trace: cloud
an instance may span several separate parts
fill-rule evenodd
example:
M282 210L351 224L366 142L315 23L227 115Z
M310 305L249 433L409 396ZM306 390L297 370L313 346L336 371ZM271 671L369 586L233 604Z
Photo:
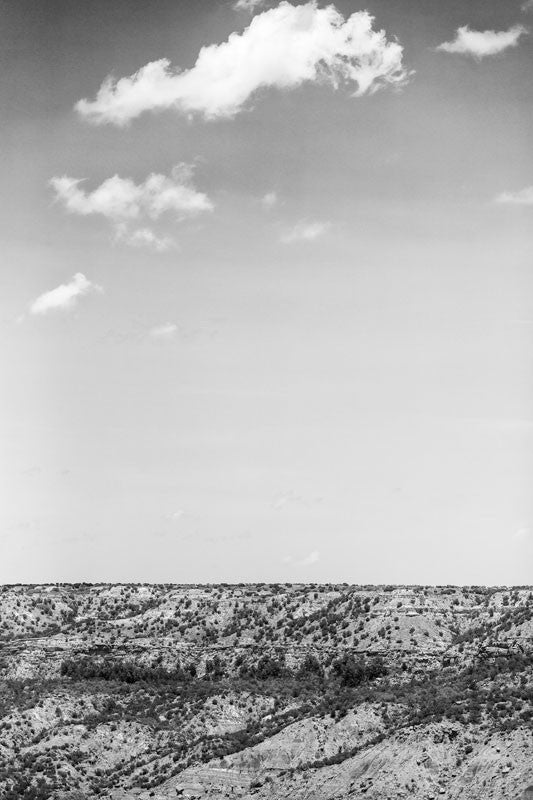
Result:
M93 292L103 292L101 287L92 283L81 273L76 273L70 282L59 286L54 289L44 293L37 298L30 306L30 313L40 315L56 310L67 310L76 305L80 297Z
M473 31L468 26L458 27L454 41L441 43L436 49L448 53L470 55L477 59L481 59L485 57L498 54L509 48L517 46L520 37L528 32L523 25L515 25L508 30L496 32L491 30L481 31Z
M330 229L330 222L317 222L302 222L298 223L289 231L281 237L281 241L286 244L298 242L312 242L324 235Z
M57 197L69 212L81 215L99 214L114 221L134 220L144 215L157 220L164 212L173 211L179 215L192 214L212 210L213 204L205 194L197 191L192 184L192 166L179 163L172 171L170 177L160 174L151 173L143 183L137 185L130 178L122 178L117 175L107 179L92 192L87 193L79 186L84 181L66 176L52 178L50 183L56 192Z
M116 239L135 247L150 247L160 252L167 250L176 244L170 237L157 235L150 227L131 228L132 224L144 219L155 220L167 212L176 213L178 220L214 209L213 204L206 194L198 191L192 183L193 169L191 165L180 163L172 169L170 176L153 173L148 176L144 182L137 184L130 178L122 178L117 175L107 179L91 192L87 192L80 186L84 181L66 176L52 178L50 183L55 191L57 200L61 202L68 212L82 216L101 215L111 221L115 228Z
M186 345L202 346L211 342L218 336L220 320L208 320L204 322L198 321L194 326L190 326L183 324L178 324L171 322L166 322L155 326L149 330L143 329L138 338L140 340L148 336L152 339L162 341L170 341L175 339L179 339L180 343ZM124 335L115 336L112 331L110 336L106 337L116 341L123 341Z
M246 11L250 13L254 13L256 9L260 7L265 4L266 0L236 0L232 7L236 10L242 10Z
M312 565L316 563L320 560L320 554L318 550L314 550L305 557L299 562L300 565L305 566Z
M178 326L173 323L165 323L165 324L152 328L149 332L150 336L155 339L170 339L174 337L178 330Z
M517 434L524 436L533 432L533 419L514 417L516 418L492 417L482 417L470 418L462 418L461 422L471 425L479 426L492 432L495 431L505 434Z
M176 246L176 242L171 237L165 236L159 236L148 228L141 228L131 231L125 226L122 225L117 228L116 235L117 240L134 247L147 247L153 249L158 252L164 252Z
M198 114L207 119L235 116L258 90L269 88L289 90L310 82L321 83L336 89L342 84L350 88L353 96L369 95L386 85L398 87L405 84L410 74L402 65L403 48L399 43L387 40L385 32L372 30L374 19L367 11L357 11L346 19L333 5L320 9L314 1L295 6L282 1L277 7L256 15L242 33L233 32L226 42L202 47L193 68L182 71L173 68L167 58L147 64L132 75L117 80L109 76L101 86L94 100L82 99L76 105L77 111L91 123L124 125L144 112L173 109L188 115Z
M533 542L533 529L527 527L523 527L518 529L515 533L513 537L516 540L520 542Z
M303 498L299 495L292 491L288 491L290 492L285 492L277 496L271 505L274 510L279 510L290 504L297 504L303 502Z
M516 192L503 192L495 198L495 202L502 204L517 205L533 205L533 186L530 186Z
M278 204L278 199L277 194L274 190L265 194L261 199L261 203L263 207L267 210L271 209Z
M306 556L301 559L297 560L293 559L292 555L287 554L282 557L281 562L287 564L291 564L293 563L299 566L309 566L318 563L320 559L320 554L318 550L314 550Z
M310 507L323 502L323 497L304 497L291 490L278 494L271 504L271 507L277 511L289 506L297 506Z
M526 13L532 10L533 10L533 0L525 0L527 1L523 3L521 7L522 12Z

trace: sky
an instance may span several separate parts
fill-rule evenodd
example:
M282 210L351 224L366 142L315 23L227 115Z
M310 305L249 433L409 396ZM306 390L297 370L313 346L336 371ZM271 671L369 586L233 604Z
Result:
M310 581L437 584L524 584L533 582L533 2L483 0L372 0L364 5L216 0L92 0L88 2L20 0L0 3L1 201L0 582L112 581L197 582Z

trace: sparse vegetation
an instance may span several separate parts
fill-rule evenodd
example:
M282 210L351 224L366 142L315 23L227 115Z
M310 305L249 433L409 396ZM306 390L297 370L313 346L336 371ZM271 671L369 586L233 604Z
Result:
M528 587L511 590L468 588L254 585L193 587L134 585L16 586L0 588L0 743L0 796L6 800L71 800L112 797L113 792L138 788L147 798L161 796L162 787L206 763L230 764L238 758L253 760L272 741L291 741L292 731L322 729L323 748L310 746L287 766L256 779L248 790L259 797L273 797L272 775L282 782L340 767L371 748L412 735L453 743L455 763L466 764L479 744L493 737L531 737L533 713L533 596ZM371 785L360 791L372 798Z

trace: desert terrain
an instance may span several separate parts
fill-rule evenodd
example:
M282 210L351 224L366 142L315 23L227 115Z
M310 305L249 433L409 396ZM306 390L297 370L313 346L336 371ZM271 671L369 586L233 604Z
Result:
M0 797L4 800L165 799L179 797L330 800L346 798L436 800L519 800L533 796L533 591L530 587L376 586L296 584L223 585L57 584L3 586L0 590Z

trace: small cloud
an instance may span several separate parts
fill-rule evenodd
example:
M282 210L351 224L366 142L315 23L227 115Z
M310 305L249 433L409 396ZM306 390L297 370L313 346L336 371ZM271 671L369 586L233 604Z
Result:
M299 242L312 242L323 236L331 227L329 222L307 222L303 221L298 223L281 237L282 243L289 244Z
M152 219L157 219L164 213L170 211L179 215L192 214L213 210L213 204L205 194L196 190L192 183L193 166L181 162L172 169L170 176L152 173L141 184L135 184L133 180L116 175L107 179L98 187L91 192L85 192L81 187L83 180L65 176L52 178L50 183L56 194L56 198L63 203L68 212L84 216L98 214L114 221L124 221L138 218L144 215Z
M533 432L533 419L521 418L516 417L514 418L476 417L478 418L462 418L469 424L473 424L484 428L493 431L501 432L503 434L516 434L525 435Z
M533 530L528 527L523 527L518 529L515 533L513 537L516 540L520 542L533 542Z
M168 322L155 326L147 331L144 327L138 338L142 339L148 336L153 339L162 341L167 340L178 339L183 345L204 345L214 340L219 335L219 328L213 323L216 321L206 321L205 323L199 322L196 326L192 327L182 324L178 325L172 322ZM117 340L117 336L113 334L112 338Z
M170 237L163 236L163 237L157 235L150 228L141 228L130 231L124 226L118 226L116 233L116 239L129 245L135 247L146 247L153 249L157 252L164 252L176 246L176 242Z
M185 512L182 508L172 512L168 514L167 514L165 518L169 521L173 522L177 522L185 516Z
M116 239L136 247L147 246L161 252L174 246L173 240L167 237L159 237L148 227L135 227L140 220L156 220L167 212L174 213L179 220L213 210L213 204L207 195L197 190L193 184L193 166L181 162L173 168L169 176L153 173L138 185L131 179L114 175L89 193L82 188L83 180L65 176L52 178L50 183L56 194L56 200L62 203L67 212L81 216L100 215L109 220L114 227Z
M533 420L515 418L513 419L503 419L499 421L499 427L503 432L518 433L524 435L533 431Z
M173 323L165 323L165 324L152 328L149 332L149 334L152 338L162 340L166 339L170 339L174 337L178 330L178 326Z
M496 203L512 205L533 205L533 186L530 186L515 192L503 192L494 199Z
M522 12L526 13L532 10L533 10L533 0L525 0L527 1L523 3L521 7Z
M192 326L182 325L179 330L179 334L182 341L188 344L201 345L213 341L219 334L219 330L220 320L208 320L204 322L199 321L198 325Z
M468 26L458 27L454 41L441 43L435 50L454 54L469 55L479 60L487 56L496 55L517 45L521 36L527 34L527 29L521 25L516 25L505 31L495 31L491 30L481 31L473 31Z
M272 503L271 505L274 510L279 510L288 505L302 502L302 497L298 495L293 491L289 491L278 495Z
M318 550L314 550L310 553L300 561L298 563L303 566L307 566L312 565L316 563L320 560L320 554Z
M310 507L323 502L323 497L304 497L291 490L278 494L271 504L271 507L275 510L280 510L288 506L297 506Z
M267 210L271 209L278 204L278 199L277 194L274 190L265 194L261 199L261 203L263 207Z
M31 304L29 309L31 314L45 314L51 311L58 310L67 310L75 306L80 298L92 292L103 292L102 287L92 283L81 273L76 273L69 283L63 284L41 295Z
M233 9L241 11L246 11L253 14L255 11L257 9L265 4L266 0L237 0L233 5Z
M42 468L38 466L34 465L22 471L22 474L29 477L34 477L41 474L42 472Z
M292 563L293 560L291 555L286 555L282 557L282 563L283 563L287 564Z

